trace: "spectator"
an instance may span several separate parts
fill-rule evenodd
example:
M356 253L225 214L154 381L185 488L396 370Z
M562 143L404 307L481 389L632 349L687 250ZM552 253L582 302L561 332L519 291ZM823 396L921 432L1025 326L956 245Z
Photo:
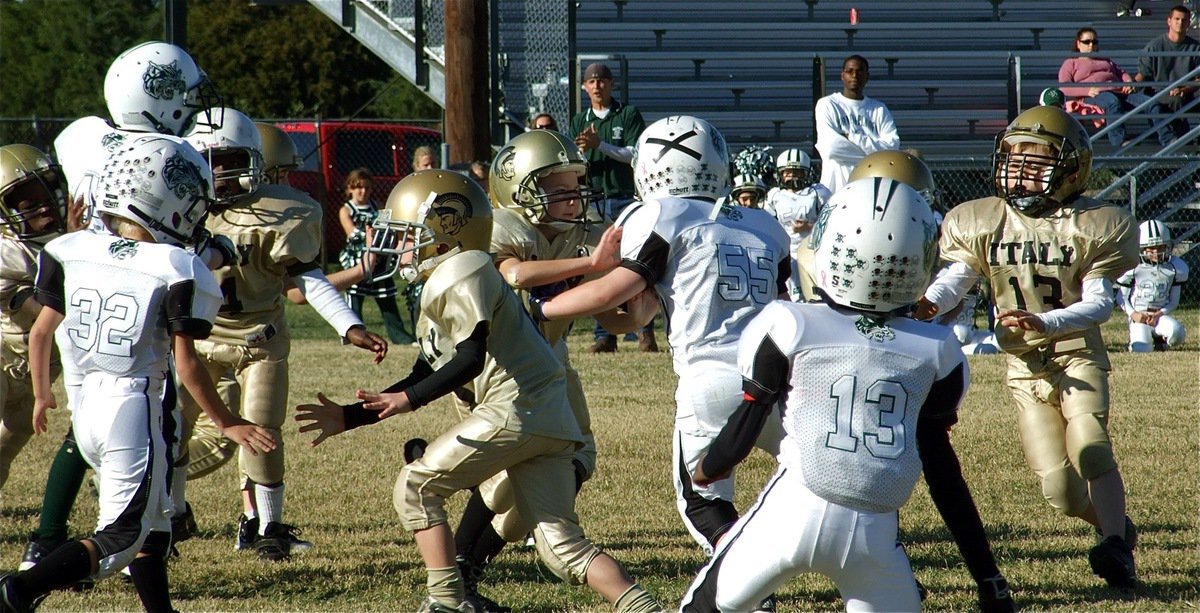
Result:
M598 211L605 221L613 224L621 212L636 198L632 168L633 148L645 127L645 121L634 105L623 104L612 96L613 78L611 70L603 63L593 63L586 67L582 78L583 88L588 95L591 106L573 116L568 134L583 151L588 162L590 186L599 199ZM597 324L594 332L595 342L588 352L593 353L609 353L617 351L616 337ZM639 334L639 350L646 352L658 352L652 321Z
M348 199L339 211L339 219L347 237L346 245L338 258L344 270L360 266L366 250L367 228L377 219L379 207L369 195L374 179L365 167L352 170L346 180L345 191ZM394 279L390 277L376 281L355 283L346 289L346 298L351 309L361 320L363 303L366 297L373 297L383 318L389 340L394 344L406 345L414 344L415 338L406 328L398 307L396 297L398 290Z
M869 80L869 63L863 56L853 55L844 60L841 75L844 90L819 99L815 108L817 139L815 147L822 157L821 183L834 193L847 183L848 176L859 161L867 155L876 151L899 148L900 140L892 115L882 102L865 96L864 90Z
M429 146L420 146L414 151L412 161L412 171L427 170L437 168L437 155L433 147Z
M553 116L547 113L539 113L530 120L529 129L547 129L557 131L558 129L557 123Z
M485 192L488 192L489 184L489 166L488 162L477 160L470 163L469 172L470 176L478 182L483 188Z
M1060 68L1058 78L1061 83L1080 83L1084 85L1073 87L1063 87L1061 92L1071 99L1064 105L1068 112L1076 113L1085 112L1080 106L1089 105L1102 112L1106 120L1114 121L1125 111L1149 100L1149 96L1135 92L1133 86L1099 85L1095 83L1133 82L1133 77L1120 68L1112 59L1094 56L1099 50L1099 41L1096 31L1088 26L1078 30L1073 43L1073 50L1081 55L1065 59ZM1119 125L1108 132L1109 143L1119 147L1125 140L1125 125ZM1159 131L1159 142L1164 145L1170 140L1165 131Z
M1065 97L1063 93L1059 88L1054 87L1050 87L1044 89L1039 96L1039 106L1052 106L1065 109Z
M1200 65L1200 42L1187 35L1191 22L1191 12L1185 5L1175 5L1166 19L1168 32L1150 41L1142 50L1149 53L1177 52L1182 55L1169 57L1153 56L1142 57L1139 61L1138 72L1133 79L1139 82L1146 81L1175 82ZM1169 90L1168 95L1160 100L1161 106L1167 111L1174 113L1191 101L1197 89L1195 85L1175 87ZM1181 117L1172 122L1170 128L1176 138L1186 133L1189 128L1187 120Z

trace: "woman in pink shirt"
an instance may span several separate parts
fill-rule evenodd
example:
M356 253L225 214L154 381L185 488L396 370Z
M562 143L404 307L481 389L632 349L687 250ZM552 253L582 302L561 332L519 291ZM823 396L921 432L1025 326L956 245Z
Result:
M1073 50L1081 55L1066 59L1060 68L1058 76L1063 93L1072 100L1068 104L1068 111L1076 112L1080 102L1100 109L1108 120L1113 121L1124 112L1148 100L1149 96L1135 91L1131 85L1120 86L1116 83L1132 83L1133 77L1122 69L1111 59L1096 56L1099 50L1099 41L1095 30L1089 27L1079 29L1074 39ZM1120 146L1125 140L1124 124L1108 132L1109 142L1114 146ZM1164 135L1160 130L1160 143L1165 144ZM1084 84L1073 88L1067 83L1079 83ZM1159 112L1157 107L1150 112Z

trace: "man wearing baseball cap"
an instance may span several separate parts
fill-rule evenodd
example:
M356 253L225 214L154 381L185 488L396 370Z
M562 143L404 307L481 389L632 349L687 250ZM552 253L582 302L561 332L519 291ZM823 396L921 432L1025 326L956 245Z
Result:
M582 77L582 87L588 95L590 106L573 116L568 133L583 151L589 163L589 183L600 199L596 206L606 222L613 223L625 207L636 198L631 164L635 145L646 124L639 111L632 105L622 103L612 96L613 74L604 63L592 63L585 68ZM592 353L616 352L617 338L597 324L595 332L596 343L588 350ZM658 352L651 322L639 335L639 347L641 351Z

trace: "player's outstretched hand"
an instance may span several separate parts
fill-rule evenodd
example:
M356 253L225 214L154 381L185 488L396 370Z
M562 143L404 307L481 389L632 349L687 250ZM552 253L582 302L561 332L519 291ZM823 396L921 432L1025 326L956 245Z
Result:
M938 308L934 303L922 296L918 298L913 314L913 318L922 321L928 321L938 314Z
M621 262L620 243L624 227L614 225L606 229L600 238L592 254L591 263L593 273L604 273L618 266Z
M359 389L356 393L356 397L364 403L363 408L368 410L379 411L381 420L396 414L412 412L413 409L406 394L402 392L392 393L374 393Z
M57 408L56 400L52 394L45 398L35 398L33 417L34 432L40 435L47 431L48 418L47 413L48 410Z
M253 455L270 452L275 449L277 445L274 437L271 432L259 426L241 418L237 418L223 429L223 435L247 450Z
M331 401L322 393L318 393L317 398L320 404L302 404L297 406L297 412L295 419L303 424L298 428L300 432L318 431L318 436L311 442L312 446L316 446L330 437L341 433L345 431L344 411L342 406Z
M1045 332L1045 324L1038 316L1027 311L1016 309L1004 309L997 312L997 323L1002 326L1024 330L1040 332Z
M353 345L375 353L374 363L378 364L386 357L388 350L388 344L386 340L378 335L365 329L364 327L355 326L351 328L346 335L347 340Z

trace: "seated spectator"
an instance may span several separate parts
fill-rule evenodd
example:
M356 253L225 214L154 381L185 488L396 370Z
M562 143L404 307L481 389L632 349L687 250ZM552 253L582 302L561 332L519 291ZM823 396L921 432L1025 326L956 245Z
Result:
M1149 100L1149 96L1135 92L1131 85L1119 86L1115 83L1129 83L1134 80L1132 76L1118 66L1113 60L1093 55L1099 51L1099 41L1096 31L1089 27L1079 29L1074 39L1073 48L1080 55L1066 59L1060 68L1058 78L1061 83L1082 83L1079 87L1062 86L1062 92L1071 99L1066 104L1066 111L1076 114L1089 114L1098 110L1109 121L1114 121L1126 111ZM1125 125L1118 125L1107 133L1109 141L1114 147L1122 145L1125 140ZM1159 134L1159 142L1164 145L1171 140L1164 129ZM1103 82L1113 83L1111 85L1094 85Z
M529 129L546 129L558 131L557 123L553 116L547 113L539 113L530 120Z
M1134 77L1135 81L1173 82L1182 78L1200 65L1200 42L1187 35L1191 25L1191 12L1188 7L1181 4L1173 7L1167 17L1168 33L1152 39L1142 50L1149 53L1175 52L1181 55L1169 56L1147 56L1140 58L1138 72ZM1173 113L1181 109L1193 99L1197 90L1197 84L1171 88L1165 97L1160 98L1160 104L1165 111ZM1180 117L1172 122L1170 128L1175 138L1187 133L1190 127L1186 118Z

